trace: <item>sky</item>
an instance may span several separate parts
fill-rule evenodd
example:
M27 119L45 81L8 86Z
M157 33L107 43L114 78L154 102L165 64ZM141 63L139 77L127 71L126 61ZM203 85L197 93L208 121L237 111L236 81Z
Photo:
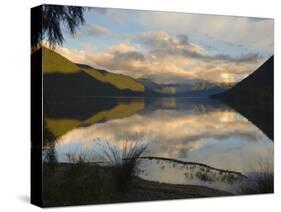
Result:
M74 37L64 27L63 32L65 39L63 46L57 47L55 50L74 62L87 64L93 67L105 69L111 72L124 74L137 78L146 78L158 83L167 84L175 83L184 84L205 81L213 83L237 83L253 72L273 54L274 37L273 28L273 19L227 16L151 11L116 9L93 8L86 11L84 15L85 19L84 25L80 26Z

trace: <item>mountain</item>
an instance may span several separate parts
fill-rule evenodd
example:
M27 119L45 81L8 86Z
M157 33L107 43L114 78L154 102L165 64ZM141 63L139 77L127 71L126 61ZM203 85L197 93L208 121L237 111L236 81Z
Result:
M44 97L61 97L94 96L163 96L167 96L202 97L206 97L212 94L221 92L227 89L228 87L224 85L216 84L204 81L196 82L192 84L159 84L149 79L141 78L137 80L131 77L121 74L112 73L108 71L95 68L88 65L74 63L58 53L45 47L43 47L32 54L32 59L37 58L38 62L42 58L44 85Z
M33 61L39 61L42 54L42 60L44 83L44 96L52 97L55 96L67 96L65 97L81 96L139 96L144 94L144 85L130 77L120 74L116 74L103 70L96 69L87 65L80 64L76 64L54 51L44 47L43 47L32 54Z
M269 138L273 140L273 107L274 79L273 81L274 73L274 56L272 56L254 72L246 78L234 86L230 89L222 93L211 96L213 98L218 98L230 105L239 112L246 117L262 130Z
M65 74L78 73L81 71L79 67L66 58L52 50L49 49L45 47L42 47L32 54L33 57L41 51L42 51L42 61L43 67L42 67L44 75L45 74Z
M136 79L145 86L146 90L148 90L160 94L174 95L176 92L176 87L175 89L174 85L159 84L149 79L143 78Z
M219 93L224 91L228 89L233 85L231 84L224 84L220 83L220 84L208 82L206 81L199 81L192 84L160 84L156 83L149 79L143 78L139 78L138 81L142 83L145 87L145 88L164 95L169 96L169 95L174 96L198 97L207 97L213 94Z
M202 97L208 97L211 95L218 93L223 92L228 89L229 89L231 85L230 84L218 83L213 83L205 81L198 81L191 85L175 85L176 87L177 92L177 96L183 96Z
M145 88L155 91L160 92L162 88L162 85L159 84L149 79L144 78L140 78L136 80L145 86Z
M227 101L236 101L248 103L262 103L266 102L272 104L273 104L273 67L274 57L272 56L262 65L254 72L243 80L235 85L230 89L222 93L215 95L215 97L226 99L230 99Z
M144 85L140 83L134 79L128 76L121 74L117 74L108 72L104 70L96 69L90 66L81 64L76 64L77 66L90 75L97 80L102 82L110 84L117 88L122 90L127 89L134 91L141 92L145 91L144 90Z

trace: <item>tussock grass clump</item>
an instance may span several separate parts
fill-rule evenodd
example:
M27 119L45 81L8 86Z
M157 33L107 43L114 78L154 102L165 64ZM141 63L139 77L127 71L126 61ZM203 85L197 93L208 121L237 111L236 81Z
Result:
M124 191L128 190L133 176L135 174L137 163L137 161L146 150L147 148L147 144L142 144L138 141L134 142L130 142L130 143L126 140L127 141L123 142L123 146L121 150L117 148L106 143L106 148L103 148L103 157L108 161L109 161L112 167L112 173L114 178L116 182L116 185L119 190Z
M84 150L83 151L79 151L77 148L76 151L69 153L67 153L65 154L67 159L69 163L76 164L82 164L89 163L94 160L92 159L94 158L92 152Z
M58 168L54 171L50 171L48 163L44 165L44 182L43 191L45 203L44 204L53 206L60 205L68 205L73 204L77 205L82 204L86 204L94 200L98 201L106 195L103 193L104 183L104 179L101 175L101 170L99 166L95 163L91 163L93 156L90 151L81 151L77 150L71 153L66 153L66 156L68 163L58 163Z
M104 198L106 195L103 191L105 178L101 176L101 172L100 167L94 164L86 163L79 163L72 164L59 164L57 169L53 171L46 170L48 165L44 167L46 173L45 174L43 190L44 201L44 205L49 205L53 206L62 205L72 205L87 204L90 202L100 201L100 198Z
M256 194L269 193L273 193L274 191L274 178L273 161L273 157L272 155L271 159L265 160L260 160L257 164L255 168L253 173L249 176L248 182L242 184L240 191L241 194Z

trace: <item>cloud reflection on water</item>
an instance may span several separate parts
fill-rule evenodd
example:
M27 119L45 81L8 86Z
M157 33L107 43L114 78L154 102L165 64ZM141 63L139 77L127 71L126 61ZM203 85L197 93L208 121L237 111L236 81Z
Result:
M125 118L110 120L102 123L98 123L85 127L76 128L63 135L59 140L56 149L60 160L64 160L65 153L78 150L93 150L98 152L96 141L99 140L107 141L112 145L122 148L123 140L133 141L141 139L149 143L149 147L146 155L151 156L166 157L189 161L201 162L218 168L229 169L237 171L248 171L251 166L259 157L267 154L267 151L273 149L273 144L261 131L245 118L232 109L222 105L217 105L213 106L206 103L190 103L186 102L177 104L173 100L173 107L168 107L162 106L166 101L162 101L162 105L158 107L134 114Z

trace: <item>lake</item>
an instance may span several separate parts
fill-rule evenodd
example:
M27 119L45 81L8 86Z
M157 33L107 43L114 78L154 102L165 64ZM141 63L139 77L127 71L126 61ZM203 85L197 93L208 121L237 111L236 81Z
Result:
M58 139L54 147L55 152L58 162L69 162L68 154L86 154L89 160L95 162L103 162L102 151L106 145L121 150L125 141L143 143L147 145L147 150L143 156L152 158L150 159L142 159L139 165L138 176L147 180L177 184L208 184L208 186L227 190L232 190L227 184L219 185L215 182L204 182L199 180L191 174L191 170L200 168L204 171L200 164L211 166L211 171L206 169L205 172L212 175L213 179L217 179L216 169L238 172L244 175L249 175L257 170L257 164L262 161L273 161L273 142L257 127L233 109L219 101L206 98L88 98L74 99L60 100L47 99L45 106L45 121L48 128ZM196 163L200 165L196 168Z

